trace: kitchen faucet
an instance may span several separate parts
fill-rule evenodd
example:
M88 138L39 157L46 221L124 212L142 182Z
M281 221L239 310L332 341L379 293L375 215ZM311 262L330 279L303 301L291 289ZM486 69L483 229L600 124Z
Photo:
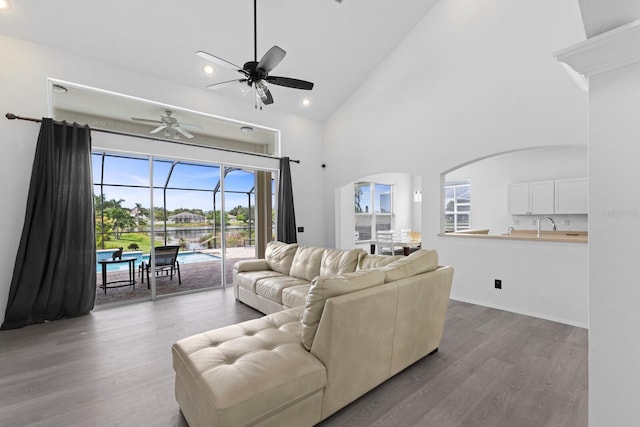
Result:
M537 221L537 237L540 237L541 235L541 221L544 219L549 219L551 222L553 227L553 231L555 231L557 230L556 225L554 221L551 217L547 216L540 216Z

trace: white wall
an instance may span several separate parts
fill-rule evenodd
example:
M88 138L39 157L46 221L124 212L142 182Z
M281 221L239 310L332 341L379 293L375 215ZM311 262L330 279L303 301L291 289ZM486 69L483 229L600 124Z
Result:
M508 227L512 226L517 229L536 229L535 221L539 216L511 216L508 211L508 187L509 183L527 182L571 178L583 178L588 176L587 146L580 146L524 150L483 159L461 167L445 175L447 180L469 179L471 183L471 197L472 203L471 228L489 228L489 234L501 234L507 232ZM555 219L559 230L587 230L587 222L586 215L550 215Z
M361 176L400 170L412 175L422 176L422 224L423 246L438 249L441 262L455 267L453 295L462 298L584 325L587 321L587 246L547 247L542 252L535 246L524 246L515 250L501 250L490 242L437 238L440 221L440 174L460 164L489 155L521 148L552 145L584 145L587 140L587 94L580 90L553 57L553 52L585 39L577 1L440 0L394 51L328 121L325 127L325 159L327 166L326 214L328 231L334 229L334 190ZM495 265L509 267L497 272L508 276L512 270L531 277L510 298L492 291L493 283L482 282L496 274ZM539 283L548 283L567 307L570 319L548 308L543 300L534 297L535 306L530 305L528 295L549 292L548 288L537 287ZM571 271L572 275L550 276L540 266L550 262L549 271ZM569 309L574 304L582 306L578 312ZM364 156L366 161L356 163L352 160Z
M31 117L48 116L47 92L47 77L55 78L143 98L176 106L232 118L282 130L282 155L301 160L301 165L291 165L298 226L305 226L305 232L299 235L299 241L304 244L325 245L326 241L321 198L324 178L321 167L323 129L320 123L270 110L255 111L252 104L219 96L210 92L179 85L85 58L0 35L0 51L3 55L0 70L0 111ZM2 136L3 154L0 159L0 199L4 202L0 213L0 224L3 243L0 247L0 311L6 307L15 257L23 224L25 206L36 139L39 128L36 124L22 121L9 121L4 118L0 120L0 132Z

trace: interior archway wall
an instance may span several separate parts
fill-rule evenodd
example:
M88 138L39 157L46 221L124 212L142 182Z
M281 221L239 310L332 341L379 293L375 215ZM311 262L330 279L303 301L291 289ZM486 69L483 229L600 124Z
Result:
M400 172L401 173L384 173L368 175L346 183L336 188L335 193L336 219L336 247L345 249L358 247L368 250L368 243L356 244L355 237L354 186L355 182L365 181L393 185L394 224L396 229L411 229L417 231L421 231L422 204L414 199L414 194L421 191L422 177Z
M525 148L498 153L465 162L441 173L441 212L440 231L444 231L444 182L469 179L471 183L471 206L470 229L490 229L489 234L504 234L510 226L525 229L532 229L532 224L523 222L514 223L514 218L508 213L508 185L512 183L574 178L583 178L588 176L588 154L586 145L579 146L557 145L556 146L534 147ZM586 218L579 224L563 223L557 225L569 229L586 228Z

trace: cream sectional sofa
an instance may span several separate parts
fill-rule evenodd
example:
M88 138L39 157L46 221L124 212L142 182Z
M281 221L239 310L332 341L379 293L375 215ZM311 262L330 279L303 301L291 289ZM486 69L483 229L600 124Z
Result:
M296 268L291 246L273 244L266 255L271 261L241 262L234 274L238 299L275 312L263 317L192 336L179 341L172 347L176 398L189 426L313 426L421 358L437 350L442 336L454 269L438 265L437 252L421 250L407 257L392 260L359 252L327 250L320 255L316 250L302 251L300 270ZM296 299L288 300L286 289L307 286L303 305L285 308ZM317 276L305 281L318 267L327 269L350 270ZM296 275L286 275L288 259L292 259L289 271ZM261 290L270 282L272 291ZM297 276L302 269L306 271L304 278Z
M277 312L285 309L303 305L313 279L318 276L349 273L375 267L380 267L402 258L401 256L385 257L368 255L364 250L358 249L346 250L288 244L274 241L268 243L264 259L240 261L233 266L233 285L236 299L266 314Z

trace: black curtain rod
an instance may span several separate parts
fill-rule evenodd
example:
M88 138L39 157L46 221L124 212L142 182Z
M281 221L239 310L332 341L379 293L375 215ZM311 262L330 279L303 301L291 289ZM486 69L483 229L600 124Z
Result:
M202 147L202 145L179 141L155 137L152 137L105 129L95 128L90 128L90 130L104 133L125 136L157 141L162 141L189 146ZM205 148L232 153L247 155L266 158L277 160L280 160L281 158L264 154L241 151L217 147L207 147ZM5 116L8 120L22 120L41 123L41 119L19 116L12 113L6 113ZM300 160L291 159L288 161L300 164Z

